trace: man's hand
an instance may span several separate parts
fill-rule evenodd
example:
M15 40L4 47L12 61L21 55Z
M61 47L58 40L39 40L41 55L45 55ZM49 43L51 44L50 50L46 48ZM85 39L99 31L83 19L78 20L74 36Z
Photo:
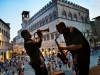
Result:
M66 46L60 45L59 44L59 48L58 46L59 50L66 50Z
M41 36L43 35L40 29L37 30L37 34L39 37L43 37Z

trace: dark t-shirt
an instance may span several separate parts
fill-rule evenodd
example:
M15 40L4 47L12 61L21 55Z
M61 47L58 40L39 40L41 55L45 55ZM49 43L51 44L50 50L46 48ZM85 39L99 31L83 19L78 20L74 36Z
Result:
M24 47L26 49L26 52L30 57L31 58L32 64L34 64L34 65L41 65L43 61L44 62L44 58L41 52L40 52L40 49L39 49L41 45L40 43L35 42L34 40L30 39L29 40L26 40L24 41ZM41 59L41 58L43 58ZM43 60L42 59L43 59Z
M73 59L74 63L78 64L76 63L81 62L89 62L90 60L90 50L89 43L88 42L80 31L74 27L68 26L66 29L66 31L64 35L63 35L67 46L70 45L75 44L73 45L82 44L82 48L81 49L73 50L69 50L72 54Z

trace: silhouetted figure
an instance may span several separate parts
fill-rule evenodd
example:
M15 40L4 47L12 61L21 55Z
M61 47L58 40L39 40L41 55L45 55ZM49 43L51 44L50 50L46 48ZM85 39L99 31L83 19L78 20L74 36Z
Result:
M48 75L48 74L44 61L45 61L43 56L42 53L41 53L39 48L41 47L42 39L42 34L40 30L37 30L37 34L38 36L37 41L36 41L30 38L32 37L32 36L28 30L23 30L21 33L21 35L24 39L24 48L25 48L28 55L30 56L31 60L30 64L35 71L35 74L38 75Z
M76 28L71 26L67 26L66 28L66 25L62 22L58 22L56 26L57 31L61 34L63 34L63 36L65 40L66 46L62 46L61 44L60 49L63 50L67 50L71 52L73 60L74 67L76 72L76 75L88 75L89 74L89 70L90 58L90 47L88 42L81 32Z

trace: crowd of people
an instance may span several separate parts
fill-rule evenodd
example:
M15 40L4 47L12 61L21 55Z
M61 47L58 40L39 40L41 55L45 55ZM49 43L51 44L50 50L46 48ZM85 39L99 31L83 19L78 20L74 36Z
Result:
M71 53L69 51L66 55L66 58L68 58L68 62L69 63L65 64L61 61L59 57L57 57L57 54L46 55L45 57L46 61L45 61L49 74L52 72L58 71L63 69L63 67L66 67L66 71L69 71L73 74L75 74L75 70L73 66L73 62Z
M4 62L0 62L0 72L1 70L0 74L2 72L3 75L24 75L24 61L23 57L20 56L22 55L16 55L18 56L14 55L16 56L10 58L9 60L7 59L4 60Z
M12 59L7 60L7 58L4 62L0 62L0 72L4 73L2 74L5 75L24 75L24 70L25 66L24 68L24 62L25 62L29 63L30 61L30 57L27 55L20 55L16 54L18 55L10 58ZM73 63L72 54L71 55L70 50L66 55L66 56L68 59L68 63L66 65L64 64L63 63L59 58L58 56L57 58L57 54L52 53L51 55L47 55L47 53L44 57L46 61L45 62L49 75L51 72L59 71L57 70L62 70L62 67L65 66L66 67L66 71L70 71L72 74L73 75L75 74L75 71ZM93 47L89 47L94 50L93 51L93 52L96 51L96 49L95 51Z
M99 46L97 45L93 46L90 46L90 54L92 55L96 54L95 53L99 48Z
M3 75L24 75L24 68L25 70L24 64L26 61L29 65L30 59L30 57L26 54L24 55L18 55L14 57L10 57L12 58L8 60L7 59L3 62L0 62L0 73L1 71ZM66 64L62 64L64 63L58 58L60 57L57 57L57 54L52 53L54 54L44 56L45 60L46 60L45 63L49 74L52 72L59 71L57 70L62 70L62 67L65 66L66 67L66 71L71 71L73 75L74 73L74 71L72 61L72 56L70 52L68 52L66 56L69 60L68 64L64 65Z

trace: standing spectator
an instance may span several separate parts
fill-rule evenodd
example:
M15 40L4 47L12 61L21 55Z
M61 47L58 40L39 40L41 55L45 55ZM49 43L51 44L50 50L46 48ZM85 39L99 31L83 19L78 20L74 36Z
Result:
M74 63L73 65L72 63L71 69L72 75L75 75Z
M58 64L61 71L62 65L62 60L61 62L60 58L58 58Z
M52 70L54 73L55 69L55 64L53 60L51 63Z
M24 64L21 64L21 67L24 72Z
M7 75L11 75L11 69L9 68L7 72Z
M24 71L22 69L20 75L24 75Z
M12 75L16 75L15 70L14 72L13 70Z
M1 61L0 63L0 74L1 72Z
M18 72L18 75L20 75L20 74L22 70L21 66L18 66L18 70L17 68Z
M90 50L91 55L93 55L94 50L92 45L90 48L91 52Z
M48 72L51 73L51 62L52 61L48 60L47 65Z
M68 62L66 66L68 66L65 68L68 68L66 69L70 71L72 64L71 66L72 60L72 56L69 50L67 53L67 56L66 56L68 60Z
M7 75L7 73L8 69L4 69L3 75Z

